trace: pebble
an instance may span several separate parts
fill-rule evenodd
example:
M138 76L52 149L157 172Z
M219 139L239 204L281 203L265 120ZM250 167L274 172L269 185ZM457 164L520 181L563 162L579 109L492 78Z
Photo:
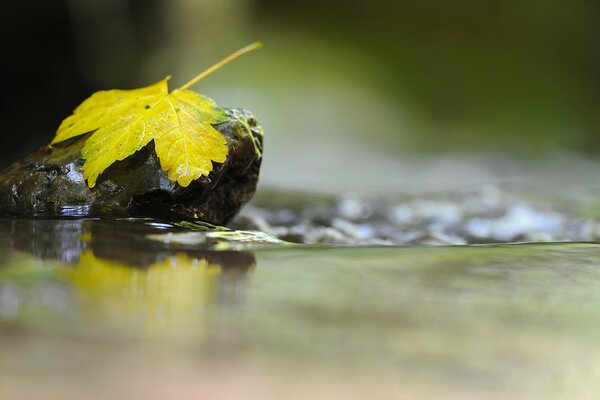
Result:
M488 185L467 192L404 198L400 201L387 198L361 198L355 195L341 196L328 202L315 203L309 201L304 208L296 207L292 210L284 207L271 208L268 204L255 204L243 210L233 226L238 229L259 229L285 240L304 243L363 245L383 244L402 245L454 245L532 241L600 241L600 222L590 218L580 218L551 209L547 204L540 205L529 202L511 193L503 191L497 187Z

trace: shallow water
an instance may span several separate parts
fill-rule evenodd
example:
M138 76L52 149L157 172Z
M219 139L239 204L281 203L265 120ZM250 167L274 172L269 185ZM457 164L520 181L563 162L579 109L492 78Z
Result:
M488 185L430 193L409 194L377 193L363 195L348 193L332 196L312 194L261 191L249 206L244 208L232 225L239 229L257 229L289 241L310 244L357 245L457 245L523 242L600 241L600 208L598 191L592 186L562 192L550 191L533 183L525 187L521 185Z
M593 398L600 388L600 245L592 243L566 243L433 247L324 247L278 243L274 238L250 232L203 231L152 220L48 220L0 219L0 390L1 398L241 398L480 398Z

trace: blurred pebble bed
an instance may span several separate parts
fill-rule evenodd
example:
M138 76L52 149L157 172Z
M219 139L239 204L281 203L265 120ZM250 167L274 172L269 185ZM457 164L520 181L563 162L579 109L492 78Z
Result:
M245 207L232 225L232 229L257 230L271 234L285 241L310 244L353 245L457 245L520 242L594 242L600 240L600 219L590 212L591 206L579 204L570 199L566 202L558 196L528 196L495 186L485 186L460 192L413 196L371 197L355 195L344 195L333 197L297 195L263 192L250 204Z

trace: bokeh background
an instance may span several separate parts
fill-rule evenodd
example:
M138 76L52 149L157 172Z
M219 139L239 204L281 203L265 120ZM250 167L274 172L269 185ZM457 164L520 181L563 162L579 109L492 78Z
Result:
M592 0L507 0L500 2L459 0L451 2L439 0L329 0L67 0L21 1L11 0L0 5L0 89L0 167L50 141L58 124L88 95L99 89L139 87L173 74L172 85L181 84L228 53L258 39L266 43L262 50L237 60L193 88L224 105L251 109L262 123L267 135L261 186L320 191L429 189L474 184L523 176L562 176L566 182L572 177L595 173L600 152L600 23L600 3Z

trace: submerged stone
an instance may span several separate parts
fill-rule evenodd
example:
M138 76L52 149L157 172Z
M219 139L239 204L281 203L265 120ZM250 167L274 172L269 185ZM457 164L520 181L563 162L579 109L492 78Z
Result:
M185 188L169 180L167 173L162 170L152 142L133 155L110 166L99 176L96 187L89 189L81 170L84 163L80 156L81 149L89 134L47 147L43 147L0 171L0 216L35 216L120 217L141 216L192 219L198 219L216 224L224 224L230 221L255 192L262 156L262 129L249 111L238 109L227 109L228 121L214 126L226 137L229 150L225 163L213 163L213 170L208 176L197 179Z

